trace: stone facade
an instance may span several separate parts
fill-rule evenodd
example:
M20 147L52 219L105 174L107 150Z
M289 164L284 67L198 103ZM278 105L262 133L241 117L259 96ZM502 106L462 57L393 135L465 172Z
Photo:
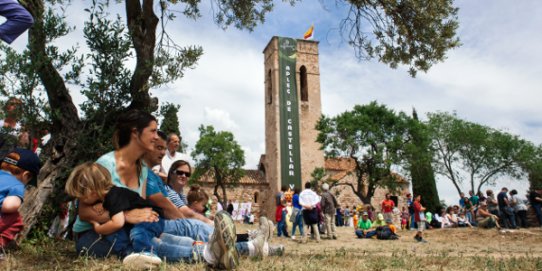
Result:
M235 185L227 185L226 188L227 198L233 202L245 203L250 201L252 204L252 212L257 219L262 214L261 207L262 198L268 196L269 185L265 179L265 176L263 172L259 170L245 170L245 176ZM200 185L213 201L212 210L216 212L217 206L217 198L213 196L214 190L214 180L208 177L196 183L198 185ZM218 193L221 194L220 188ZM225 210L226 206L223 207Z
M274 196L280 189L281 184L280 161L280 138L279 127L280 123L279 102L279 66L278 37L273 37L264 49L265 99L265 125L266 153L261 156L258 170L247 170L245 177L241 179L237 185L227 187L228 199L239 202L252 202L254 216L265 215L269 217L274 217L275 205ZM321 106L320 83L318 41L297 40L296 67L296 81L300 119L300 148L302 185L309 180L314 169L318 167L324 167L329 176L338 180L354 183L356 178L351 174L354 168L351 160L345 159L332 159L324 160L324 154L316 140L318 132L315 126L321 115ZM353 194L350 188L342 187L335 187L331 191L336 194L341 206L353 206L361 203L358 197ZM379 210L379 206L387 190L377 189L371 204ZM408 182L405 181L397 195L399 207L404 205L404 196L408 191ZM213 194L213 181L210 179L199 182L209 195Z
M300 148L302 185L309 180L311 174L316 167L324 167L324 156L316 140L317 132L314 127L321 114L320 81L318 54L318 41L297 40L296 79L297 92L299 100L298 109L300 116ZM266 207L267 212L273 213L275 207L273 197L280 189L281 185L280 160L280 136L279 127L280 123L279 104L279 64L278 37L273 37L264 50L265 96L265 125L266 147L265 161L262 166L266 175L266 179L270 186L267 194L262 199L261 205ZM303 87L301 80L303 75Z

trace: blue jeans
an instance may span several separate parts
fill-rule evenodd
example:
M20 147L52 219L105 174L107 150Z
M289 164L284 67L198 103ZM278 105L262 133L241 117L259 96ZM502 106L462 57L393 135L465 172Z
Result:
M536 215L537 218L539 223L539 226L542 227L542 203L532 203L532 208L534 208Z
M152 238L151 242L154 249L154 253L159 257L166 260L168 262L183 262L190 263L197 260L202 260L203 250L205 246L204 244L199 244L195 245L193 239L189 237L183 237L175 236L170 234L164 233L158 238Z
M505 227L508 228L516 228L516 222L514 213L512 208L510 207L505 206L504 208L500 208L499 211L501 215L502 222L503 222Z
M355 233L358 238L370 238L375 235L376 235L376 230L371 231L367 231L364 235L363 230L359 229L358 229L354 231L356 232Z
M300 209L296 216L292 228L292 236L295 236L296 228L297 227L299 227L300 234L303 235L304 231L303 226L303 221L302 212Z
M164 233L173 234L171 235L189 237L197 241L208 242L209 236L214 230L214 228L207 224L199 220L191 219L178 219L174 220L164 220Z
M117 244L117 240L120 239L118 243L124 243L122 239L129 240L129 235L125 230L121 230L109 236L103 237L92 230L82 233L76 240L76 251L79 256L88 256L100 258L104 258L111 255L115 255L121 257L125 256L131 252L131 246L125 249L118 247L114 250L114 244Z
M0 38L7 43L10 44L20 35L30 27L34 22L33 18L29 12L22 6L16 1L0 1L0 15L8 19L0 25Z
M130 239L134 252L152 252L153 248L152 239L159 236L163 233L164 227L164 221L165 220L161 219L157 222L149 222L141 223L134 225L130 231Z
M415 220L414 213L411 213L410 216L410 229L414 229L418 227L417 226Z

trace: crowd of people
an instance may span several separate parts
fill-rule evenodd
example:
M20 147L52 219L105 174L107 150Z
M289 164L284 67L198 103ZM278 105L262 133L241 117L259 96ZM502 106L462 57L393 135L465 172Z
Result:
M77 217L72 229L74 233L75 247L78 254L99 257L115 255L123 259L124 264L139 268L157 265L164 261L171 262L204 262L212 267L230 270L239 265L239 255L260 258L283 253L283 245L268 245L275 225L265 217L259 217L260 224L257 230L251 234L237 234L234 222L229 214L222 210L210 216L209 207L209 196L198 186L188 187L188 179L193 171L186 155L177 152L181 137L174 134L167 135L158 131L156 118L146 112L131 110L118 117L113 138L114 150L93 161L82 163L72 170L65 187L66 193L77 200ZM23 227L21 217L17 211L24 198L24 185L34 183L40 168L40 163L36 153L30 150L17 147L7 153L1 164L0 184L2 211L0 222L1 247L15 240L15 236ZM13 216L5 215L13 212Z
M389 192L381 203L378 211L370 205L341 209L327 182L318 187L307 181L303 190L282 188L276 196L275 224L265 217L260 217L258 230L247 234L237 234L231 215L224 211L210 213L209 196L198 186L188 186L188 179L193 172L189 156L177 151L181 140L180 135L166 134L158 130L156 118L145 112L133 110L119 116L113 139L113 150L94 161L82 163L72 170L65 187L66 193L77 200L78 214L73 229L77 254L99 257L115 255L121 258L126 265L142 267L156 265L164 261L173 262L204 262L213 267L232 269L239 265L239 255L261 258L271 255L281 255L285 246L268 244L275 231L278 237L285 236L296 240L298 231L301 244L311 239L318 243L323 238L333 240L338 238L336 227L346 225L355 226L354 235L360 238L395 239L399 238L396 221L400 221L401 229L416 229L415 240L424 243L423 232L427 229L459 227L508 228L527 227L526 212L529 204L536 210L537 218L541 223L542 190L533 190L529 196L529 203L519 197L517 191L504 188L495 196L492 190L487 190L485 195L469 193L469 197L461 194L458 204L431 213L423 207L420 194L413 198L406 194L406 205L399 209ZM34 184L40 169L40 163L35 151L21 146L17 146L2 158L0 176L0 203L2 207L2 215L0 219L0 247L7 246L23 228L22 220L18 210L24 198L25 185ZM292 224L291 233L287 226L287 219ZM9 119L2 125L13 125Z
M276 207L277 237L285 236L297 240L296 231L300 233L302 242L307 242L307 230L311 233L312 239L319 243L321 234L328 239L337 239L336 226L354 226L354 234L359 238L398 239L398 229L416 231L414 239L419 242L426 243L422 233L428 229L455 228L467 227L516 229L520 227L524 228L536 225L529 225L527 221L527 211L529 206L535 210L538 221L538 226L542 225L541 215L542 197L542 189L534 189L528 196L528 200L520 197L515 189L510 191L504 186L496 196L490 188L485 194L469 192L469 198L461 192L458 204L440 208L434 212L427 210L422 204L421 194L414 197L409 193L405 197L406 204L400 208L392 198L390 193L386 194L377 211L371 204L354 206L351 211L348 207L341 209L334 195L329 190L329 185L325 183L318 189L311 189L311 183L307 182L304 190L300 192L297 187L292 191L284 187L276 196ZM286 224L288 218L291 224L291 234Z

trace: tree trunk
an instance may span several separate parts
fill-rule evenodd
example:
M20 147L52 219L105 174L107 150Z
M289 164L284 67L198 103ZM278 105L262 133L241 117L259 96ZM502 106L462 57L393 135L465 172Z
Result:
M136 53L137 61L135 70L130 83L130 92L132 97L132 101L129 107L131 109L138 109L152 111L157 109L157 103L151 103L151 98L149 94L149 86L148 82L153 70L154 62L154 52L156 40L156 30L159 20L155 14L153 8L154 0L143 0L143 3L139 0L126 0L126 5L127 21L128 27Z
M31 53L31 60L36 67L36 71L39 76L48 96L49 105L53 110L52 118L51 139L49 144L53 146L63 146L57 149L59 152L54 156L49 157L41 169L38 178L38 188L29 191L25 196L25 199L20 209L25 227L22 232L18 235L18 241L24 239L38 219L45 202L49 200L54 188L55 182L60 175L68 169L72 167L74 162L72 150L76 148L76 141L80 125L80 121L74 104L62 77L55 68L51 60L45 52L47 38L43 29L44 19L44 2L41 0L26 1L26 7L32 15L35 22L29 31L29 49Z

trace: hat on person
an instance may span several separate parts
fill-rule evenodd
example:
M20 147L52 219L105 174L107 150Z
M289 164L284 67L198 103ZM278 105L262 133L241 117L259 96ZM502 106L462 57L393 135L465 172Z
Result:
M387 223L393 223L393 220L390 218L388 218L384 221Z
M368 216L368 212L363 212L362 215L364 216Z
M329 189L329 184L325 183L322 185L322 189L325 191L328 191Z
M29 150L20 148L16 148L16 149L7 154L2 161L8 164L12 165L29 172L33 175L31 180L27 183L30 185L37 186L37 178L40 168L40 161L37 155L33 152Z
M378 220L381 220L379 221L384 220L384 217L382 213L379 213L377 216Z

